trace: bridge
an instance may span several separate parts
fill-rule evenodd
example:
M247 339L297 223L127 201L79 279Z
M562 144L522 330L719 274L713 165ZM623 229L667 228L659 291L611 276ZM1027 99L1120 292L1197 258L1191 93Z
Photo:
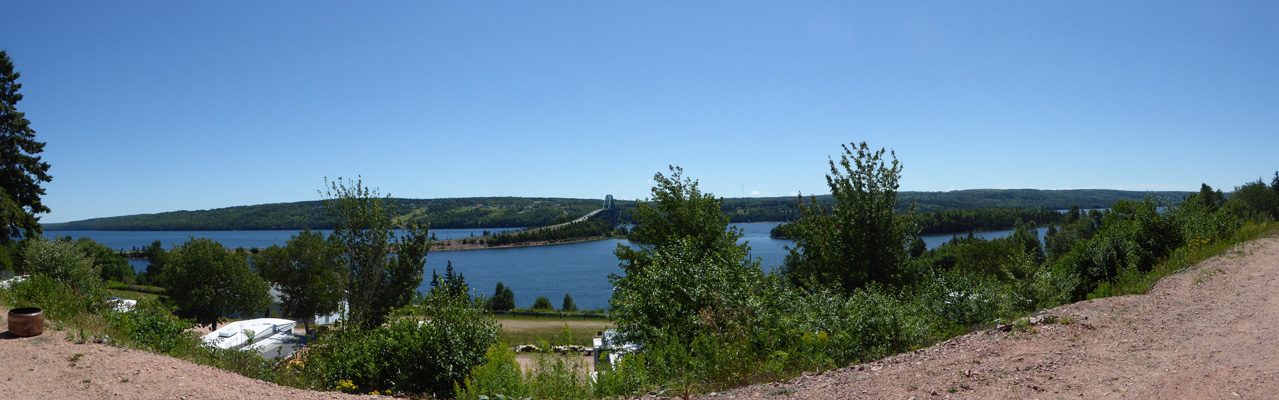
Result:
M616 211L614 208L614 202L611 194L605 197L603 205L603 208L595 210L581 217L571 221L559 224L535 228L528 229L529 232L550 229L555 229L572 224L583 222L604 212L609 211Z

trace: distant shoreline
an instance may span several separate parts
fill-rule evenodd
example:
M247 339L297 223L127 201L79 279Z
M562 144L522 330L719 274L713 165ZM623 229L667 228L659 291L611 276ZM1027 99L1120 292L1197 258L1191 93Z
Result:
M588 238L560 241L537 241L494 246L489 246L477 243L460 243L465 239L453 239L437 241L431 246L431 252L446 251L461 251L495 249L550 246L591 242L616 238L608 235Z

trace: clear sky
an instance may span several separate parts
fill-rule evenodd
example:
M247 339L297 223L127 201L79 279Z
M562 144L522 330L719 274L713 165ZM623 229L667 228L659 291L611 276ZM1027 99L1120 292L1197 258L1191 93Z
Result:
M397 197L519 196L635 199L647 196L653 174L678 164L708 192L727 197L826 193L827 159L851 141L894 149L904 168L901 190L924 191L983 188L1197 190L1202 182L1224 190L1275 173L1279 162L1279 1L749 2L447 1L83 2L0 0L0 43L21 73L22 110L43 142L54 180L47 185L45 222L317 199L325 178L356 177Z

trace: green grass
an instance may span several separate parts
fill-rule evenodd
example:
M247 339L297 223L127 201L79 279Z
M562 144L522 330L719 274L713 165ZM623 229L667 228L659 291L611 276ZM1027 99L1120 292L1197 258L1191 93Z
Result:
M120 297L125 299L140 300L146 299L151 300L157 300L161 295L118 289L107 289L111 296L116 297Z
M510 345L536 344L542 341L557 343L565 324L569 326L573 344L589 346L597 333L612 328L612 322L606 319L574 317L551 317L499 315L495 317L502 328L499 333L499 338Z

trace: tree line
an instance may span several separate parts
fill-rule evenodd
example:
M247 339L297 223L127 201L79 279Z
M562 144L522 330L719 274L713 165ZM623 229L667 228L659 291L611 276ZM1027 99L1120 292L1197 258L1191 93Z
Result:
M602 200L586 199L494 197L440 199L393 199L396 223L414 222L438 229L533 227L549 225L562 218L580 216L602 207ZM331 230L335 223L319 201L232 207L209 210L183 211L101 218L46 225L49 230L271 230ZM1147 192L1104 190L977 189L945 192L902 192L894 208L901 213L914 202L916 212L924 213L965 210L996 209L1063 210L1073 205L1086 209L1107 207L1117 200L1139 200L1150 194L1175 204L1191 192ZM755 222L779 222L795 220L799 215L795 197L723 198L722 210L732 223ZM618 223L634 224L635 202L617 201ZM829 194L809 197L824 206L831 206L835 200Z
M966 209L933 212L913 213L913 221L918 226L920 235L940 234L985 231L1013 229L1023 222L1029 222L1036 226L1044 226L1060 222L1066 218L1065 213L1054 210L1044 209ZM780 224L771 230L770 236L774 238L790 238L795 227L790 224ZM1078 210L1078 206L1072 204L1071 209Z

